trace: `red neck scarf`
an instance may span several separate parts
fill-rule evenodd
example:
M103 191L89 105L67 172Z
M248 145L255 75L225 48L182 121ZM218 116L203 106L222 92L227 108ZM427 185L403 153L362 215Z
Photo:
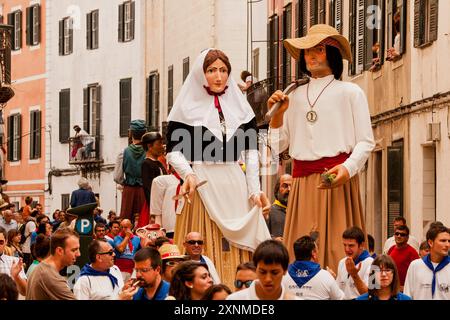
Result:
M133 253L134 246L133 245L132 240L134 237L133 233L129 239L128 245L131 253ZM123 231L121 231L119 235L123 238L125 238L125 232Z
M208 94L214 96L214 103L216 108L219 112L223 112L222 111L218 97L225 93L225 92L228 87L227 85L222 92L218 93L211 91L210 87L204 86Z

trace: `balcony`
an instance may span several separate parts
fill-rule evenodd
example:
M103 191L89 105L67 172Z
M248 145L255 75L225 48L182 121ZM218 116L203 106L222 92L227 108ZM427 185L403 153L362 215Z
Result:
M79 137L70 137L68 147L69 145L69 164L78 166L82 167L86 167L99 165L105 161L101 158L100 147L100 136L92 136L92 143L88 143L85 147L81 142Z

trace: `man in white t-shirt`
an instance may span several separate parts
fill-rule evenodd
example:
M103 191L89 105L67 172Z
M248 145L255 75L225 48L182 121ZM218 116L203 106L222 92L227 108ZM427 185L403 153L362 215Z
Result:
M256 266L257 279L251 283L250 287L233 293L226 298L226 300L297 300L296 295L291 294L283 284L283 277L286 273L289 262L289 255L284 245L280 242L276 240L266 240L259 245L256 249L253 256L253 261Z
M351 300L367 292L368 292L368 284L370 269L373 260L368 251L364 249L365 236L362 230L358 227L350 227L344 231L342 238L346 257L340 260L338 266L338 272L336 280L341 290L344 292L346 300Z
M283 283L289 292L293 293L298 298L302 300L344 300L344 294L333 277L328 271L321 269L318 259L318 249L314 240L309 236L303 236L294 243L295 262L289 265L287 274L283 278Z
M409 266L405 280L404 293L409 296L414 300L450 300L450 257L447 255L450 248L450 230L444 226L437 226L429 229L426 235L426 238L430 247L430 253L421 259L414 260Z
M393 235L392 237L388 238L385 243L383 249L383 254L388 254L388 252L391 247L396 245L395 238ZM420 242L412 235L409 235L408 241L408 245L412 246L416 251L419 251ZM396 217L393 222L394 226L394 231L398 226L402 225L406 225L406 219L403 217Z
M103 240L93 240L89 245L88 249L90 264L86 264L82 269L79 277L74 286L73 290L75 295L78 300L131 300L138 289L130 286L123 290L124 284L121 272L118 267L114 265L114 250L108 242Z
M151 186L150 213L156 216L156 222L166 229L166 237L173 238L176 220L176 213L180 213L184 203L184 198L174 202L173 198L177 193L177 189L179 192L180 185L180 181L174 173L169 175L162 175L154 178Z

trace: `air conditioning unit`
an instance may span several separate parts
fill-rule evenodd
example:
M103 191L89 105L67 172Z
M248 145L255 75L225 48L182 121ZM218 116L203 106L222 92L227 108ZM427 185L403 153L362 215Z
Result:
M427 141L440 141L441 137L440 123L428 123L427 130Z

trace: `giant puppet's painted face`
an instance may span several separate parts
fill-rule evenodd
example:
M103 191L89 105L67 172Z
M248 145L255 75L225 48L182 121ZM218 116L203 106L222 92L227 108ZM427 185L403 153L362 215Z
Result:
M319 44L314 47L309 49L304 49L304 56L306 64L307 69L313 76L317 74L318 75L325 73L330 73L331 71L330 66L329 68L326 52L326 46L322 44Z
M205 77L207 81L209 87L212 92L218 93L222 92L225 88L228 80L229 75L228 72L229 72L227 67L223 61L218 59L211 64L206 68Z

